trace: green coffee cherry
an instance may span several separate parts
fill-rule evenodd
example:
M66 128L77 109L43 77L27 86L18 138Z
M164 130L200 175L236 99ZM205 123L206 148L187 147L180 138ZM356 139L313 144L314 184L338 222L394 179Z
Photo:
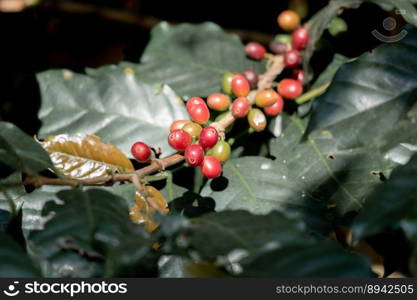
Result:
M232 94L232 80L235 74L231 72L227 72L229 73L225 73L222 79L222 89L224 93L228 94Z
M292 36L289 34L279 34L275 36L274 40L275 42L279 42L285 44L291 44L292 42Z
M348 31L348 26L346 22L341 18L339 17L335 17L331 22L328 29L330 34L335 37L343 33Z
M222 163L223 163L229 159L231 152L231 148L229 144L225 141L219 141L210 152L210 155L216 158Z
M253 129L257 132L260 132L264 130L267 124L266 116L264 114L260 109L255 108L250 110L247 118L250 126Z

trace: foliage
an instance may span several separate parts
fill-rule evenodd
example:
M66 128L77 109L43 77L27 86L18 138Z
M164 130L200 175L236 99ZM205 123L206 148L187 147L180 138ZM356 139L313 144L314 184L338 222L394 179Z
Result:
M299 98L277 117L273 117L274 134L242 130L245 120L239 120L227 133L227 140L232 146L232 158L224 164L222 177L206 180L199 173L185 167L166 142L170 126L175 120L188 120L184 100L194 96L204 97L220 91L220 81L224 73L255 69L259 74L268 71L272 66L248 59L239 37L226 33L213 23L170 25L164 22L153 28L152 38L139 63L124 62L119 65L86 70L84 75L67 70L50 70L37 75L43 103L38 114L43 126L35 140L12 124L0 121L0 239L0 276L26 277L33 276L58 277L131 277L373 277L370 259L356 252L355 244L340 240L340 228L352 229L354 242L364 242L390 231L398 231L411 250L406 274L417 276L417 175L417 28L408 27L408 37L394 44L385 44L354 59L338 55L304 95ZM320 11L309 23L312 41L303 55L306 71L316 44L331 21L344 8L357 8L364 0L336 0ZM152 146L157 156L174 158L172 164L161 166L161 160L154 160L146 167L130 160L130 146L139 139ZM373 1L385 9L398 8L406 11L405 21L417 26L417 13L409 1ZM142 218L152 221L152 230L131 221L135 194ZM138 165L139 171L152 170L143 177L126 180ZM67 186L48 186L52 182L67 182ZM142 205L138 204L137 192L143 192ZM141 188L152 183L162 194L150 188ZM169 203L170 213L166 215L165 201Z

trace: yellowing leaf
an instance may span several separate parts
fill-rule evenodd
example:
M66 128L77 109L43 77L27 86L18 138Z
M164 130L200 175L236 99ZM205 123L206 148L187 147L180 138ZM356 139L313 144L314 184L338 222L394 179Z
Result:
M63 134L49 137L44 141L40 143L49 154L56 169L66 176L76 179L84 179L93 178L117 172L124 172L134 170L132 163L118 148L111 144L102 143L99 137L92 135L86 135L78 134L74 136L70 136Z
M135 203L130 209L130 217L133 222L139 224L144 224L146 231L153 232L159 226L154 221L151 215L153 213L158 212L165 215L169 212L168 205L162 194L158 190L151 186L146 186L145 193L146 199L138 193L135 194Z

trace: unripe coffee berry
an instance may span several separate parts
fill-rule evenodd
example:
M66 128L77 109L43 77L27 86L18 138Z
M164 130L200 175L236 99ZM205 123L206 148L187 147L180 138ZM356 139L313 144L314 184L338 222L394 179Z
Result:
M231 103L230 98L227 96L223 94L217 93L209 95L207 99L207 101L208 107L214 110L219 111L223 111L227 110Z
M203 124L207 123L210 117L210 112L204 100L198 97L193 97L188 100L186 105L187 111L193 121L199 124Z
M211 156L205 156L202 163L201 162L200 169L201 171L204 176L211 179L214 178L221 176L222 170L221 164L215 157Z
M200 135L199 142L199 143L203 148L205 150L211 149L218 141L219 136L217 131L214 127L210 126L208 126L203 129Z
M287 99L294 99L298 97L302 94L303 90L302 84L298 81L293 79L284 79L279 83L278 88L278 93L283 97Z
M188 120L177 120L173 122L170 127L170 132L171 132L178 129L181 129L187 124L191 122Z
M243 74L249 82L252 89L255 89L257 87L258 81L258 75L255 70L250 69L248 69L244 71Z
M171 132L168 137L168 142L170 146L174 149L178 151L184 151L191 143L192 139L190 134L183 130L182 129L178 129Z
M132 155L137 161L141 162L145 162L149 161L150 158L152 153L151 150L148 145L142 142L135 142L131 147L131 151Z
M260 110L256 108L249 110L248 117L247 117L250 127L253 129L257 132L260 132L264 130L267 124L267 121L265 116L263 112Z
M296 12L291 10L286 10L279 14L277 20L278 24L283 30L288 31L292 31L298 27L299 27L300 23L300 18Z
M307 47L310 37L309 32L304 28L297 28L292 34L292 43L293 49L299 50L299 51L303 50Z
M273 104L270 106L264 108L264 112L267 116L274 117L281 113L283 109L284 105L284 101L281 96L279 96L277 101Z
M233 103L232 102L231 110L233 117L238 118L242 118L246 117L251 107L251 103L244 97L240 97L236 99L235 99Z
M223 92L230 95L231 93L232 95L232 80L235 74L231 72L227 72L229 73L225 73L222 79L222 88Z
M264 90L259 92L256 96L255 100L255 104L259 107L266 107L272 105L277 101L279 96L274 90L270 89L268 90Z
M272 41L269 45L269 48L272 53L276 54L281 55L289 51L290 46L287 44L280 42L276 41Z
M197 138L200 134L202 130L202 128L199 124L191 122L187 123L182 129L191 135L192 138Z
M199 166L202 162L204 158L204 151L201 145L195 144L194 144L187 147L184 154L187 164L193 167Z
M233 77L232 82L232 93L238 97L245 97L249 94L250 90L250 86L249 82L246 78L246 77L240 74L237 74Z
M225 141L219 141L210 151L210 155L214 157L219 160L219 162L223 163L229 159L231 152L231 148L229 144Z
M284 61L286 68L294 68L300 65L302 61L301 53L297 50L293 49L295 50L291 50L285 53L284 57Z
M248 57L253 58L251 59L259 60L263 59L266 53L265 47L260 44L261 43L253 42L249 42L245 47L245 51Z

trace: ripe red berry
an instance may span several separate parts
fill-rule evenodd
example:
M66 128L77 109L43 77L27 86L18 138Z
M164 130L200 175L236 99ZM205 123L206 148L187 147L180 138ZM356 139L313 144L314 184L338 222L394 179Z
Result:
M285 53L284 57L284 61L286 68L294 68L300 65L302 61L301 53L297 50L293 49L295 50L291 50Z
M219 111L223 111L227 110L230 105L231 102L229 97L223 94L217 93L209 95L207 99L207 101L208 107L214 110Z
M204 151L201 145L195 144L188 146L185 151L185 159L188 164L189 165L195 167L200 165L204 158Z
M259 60L263 59L266 53L265 47L260 44L261 43L253 42L249 42L245 47L245 51L247 55L248 56L253 59L258 60Z
M249 94L250 90L250 86L249 82L246 78L246 77L240 74L237 74L233 77L232 82L232 92L238 97L245 97Z
M294 70L292 75L293 79L295 79L301 83L302 84L304 84L305 76L305 75L304 71L300 69L295 69L297 70Z
M191 135L187 132L181 129L178 129L171 132L168 137L168 142L171 147L178 151L184 151L191 143L192 139Z
M264 108L264 113L268 116L272 117L276 116L282 112L284 105L284 101L282 97L280 96L279 96L276 102L270 106Z
M252 89L255 89L257 87L258 81L258 75L255 70L250 69L248 69L244 71L243 74L249 82Z
M300 51L306 48L308 44L310 37L309 32L304 28L298 28L300 29L296 29L292 34L292 44L293 48Z
M274 90L270 89L268 90L264 90L259 92L256 96L255 100L255 104L259 107L266 107L272 105L277 101L279 96Z
M203 129L200 135L199 142L199 143L203 148L205 150L211 149L218 141L219 136L217 130L213 127L209 126L204 128Z
M215 157L211 156L205 156L200 166L200 169L203 175L208 178L215 178L221 175L222 171L222 167L221 164Z
M233 101L231 108L232 115L236 118L244 118L248 113L251 107L251 105L249 101L244 97L240 97L238 98Z
M298 97L302 94L303 90L303 88L300 82L296 80L292 79L284 79L279 83L278 88L278 93L283 97L287 99L294 99Z
M181 129L186 125L189 123L192 123L188 120L177 120L173 122L170 127L170 132L175 131L173 130Z
M290 10L286 10L279 14L277 20L278 24L283 30L287 31L291 31L297 28L300 24L300 18L298 14L294 11Z
M137 142L133 144L131 148L131 152L133 156L137 161L142 162L147 162L150 158L152 153L151 150L148 145L142 142Z
M210 112L205 102L202 98L198 97L193 97L188 100L186 105L187 111L193 121L199 124L206 124L210 117Z

